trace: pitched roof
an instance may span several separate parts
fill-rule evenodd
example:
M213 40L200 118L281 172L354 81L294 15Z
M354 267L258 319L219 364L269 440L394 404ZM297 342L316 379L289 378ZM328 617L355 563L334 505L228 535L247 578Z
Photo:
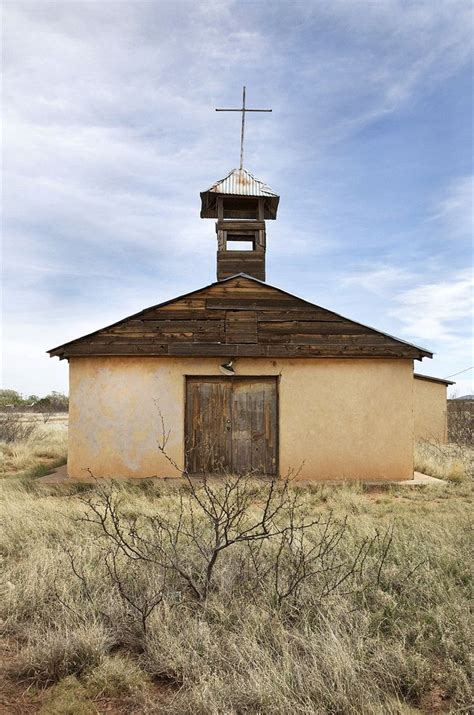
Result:
M332 357L377 357L414 358L433 357L430 351L354 321L244 274L238 274L144 310L94 332L49 350L49 355L64 358L89 355L152 356L175 356Z
M217 196L225 196L248 197L251 201L255 198L261 198L265 199L264 203L265 219L275 219L277 212L279 201L279 196L266 184L258 179L252 174L245 169L233 169L226 177L218 181L205 191L200 193L202 206L201 209L201 218L216 218L216 206ZM239 199L241 203L244 199Z
M240 195L258 197L278 197L278 195L267 185L245 169L234 169L224 178L218 181L209 188L205 193L209 192L230 195Z

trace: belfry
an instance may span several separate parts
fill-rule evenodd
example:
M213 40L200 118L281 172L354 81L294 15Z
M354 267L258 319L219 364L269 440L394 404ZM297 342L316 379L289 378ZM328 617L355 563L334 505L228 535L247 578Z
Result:
M268 219L276 219L279 200L279 196L265 184L244 169L233 169L224 179L219 181L201 194L201 218L217 218L216 226L217 240L217 279L222 280L238 273L244 273L265 282L266 227L264 222Z

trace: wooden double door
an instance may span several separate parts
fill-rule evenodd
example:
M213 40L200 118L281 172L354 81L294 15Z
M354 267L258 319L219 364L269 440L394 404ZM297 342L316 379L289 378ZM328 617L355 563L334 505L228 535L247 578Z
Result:
M230 377L226 378L212 377L188 377L186 383L185 438L186 464L189 474L247 474L276 476L278 471L278 403L277 378Z

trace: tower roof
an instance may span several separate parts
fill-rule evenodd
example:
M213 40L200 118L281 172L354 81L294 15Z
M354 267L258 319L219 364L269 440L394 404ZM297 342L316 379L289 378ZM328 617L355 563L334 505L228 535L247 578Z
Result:
M218 181L208 189L200 194L202 202L201 215L202 218L213 218L217 217L217 196L229 196L238 197L261 198L265 198L265 219L275 219L279 201L279 196L266 184L256 178L253 174L242 168L243 169L234 169L224 178Z

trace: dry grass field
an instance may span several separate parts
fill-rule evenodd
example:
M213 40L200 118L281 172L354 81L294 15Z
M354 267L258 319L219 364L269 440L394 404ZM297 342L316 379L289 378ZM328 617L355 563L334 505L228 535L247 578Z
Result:
M1 683L0 712L9 714L86 715L97 713L153 713L207 715L257 715L467 713L472 705L469 638L470 628L472 541L472 497L469 452L453 461L453 449L420 447L416 460L448 480L445 486L367 490L360 485L281 487L270 494L271 485L248 480L220 487L170 487L156 481L110 485L44 485L36 478L65 457L65 428L55 423L42 424L27 441L2 445L6 476L1 482Z
M26 414L0 415L0 477L13 476L20 476L27 479L41 476L53 468L66 463L67 449L67 435L68 419L66 413L54 415L47 415L44 419L41 414ZM9 441L2 440L2 429L4 425L8 427L7 434L14 438ZM21 438L25 433L30 436L25 439ZM18 431L19 439L15 436Z
M460 444L440 444L433 441L420 441L415 446L415 469L425 474L452 482L461 482L467 480L471 480L474 476L474 448Z

